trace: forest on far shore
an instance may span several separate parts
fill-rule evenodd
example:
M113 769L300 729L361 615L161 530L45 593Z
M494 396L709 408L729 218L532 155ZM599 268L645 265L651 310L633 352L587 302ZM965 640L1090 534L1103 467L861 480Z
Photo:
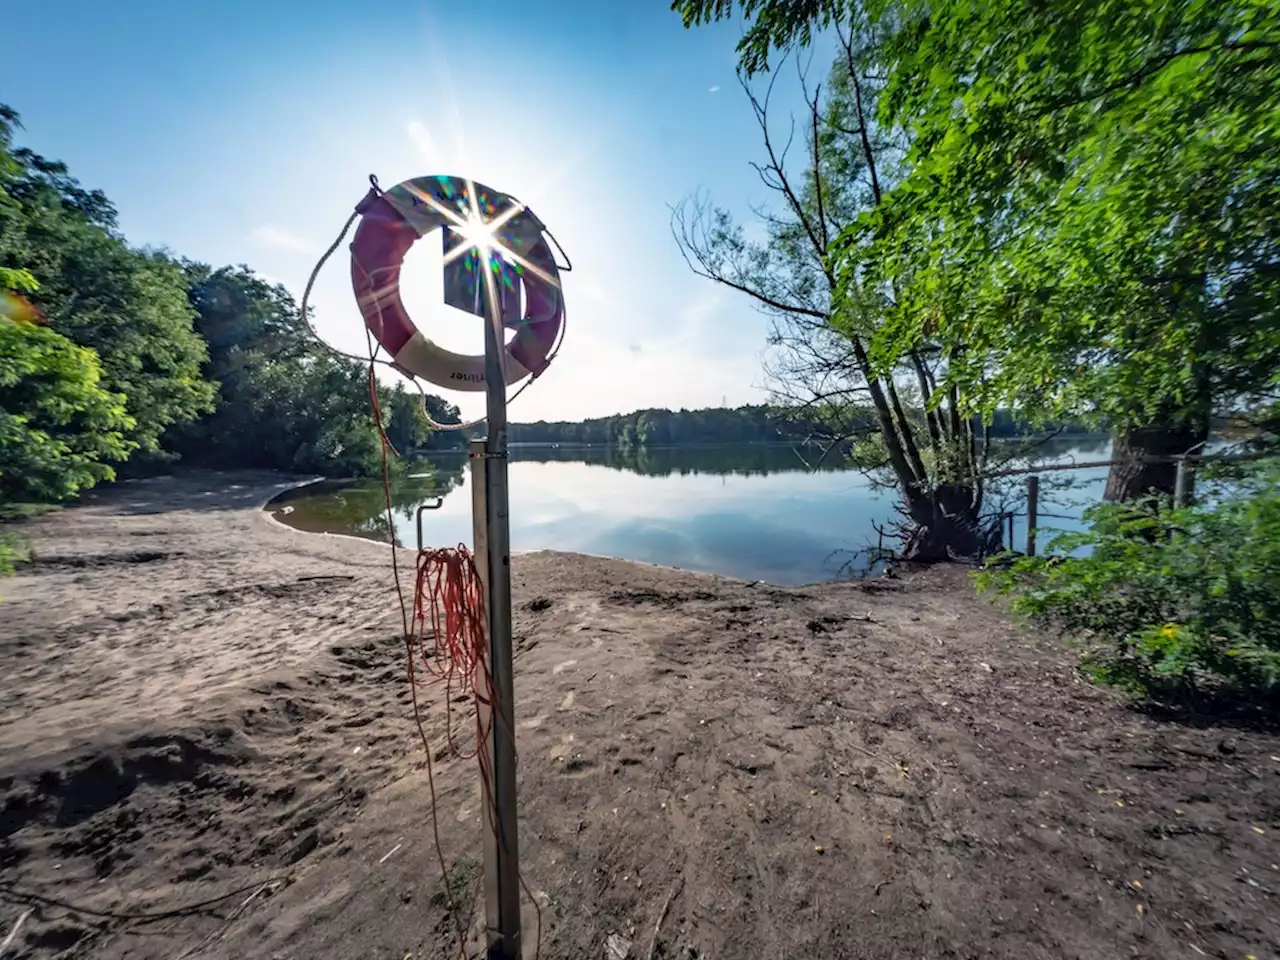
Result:
M839 439L851 440L876 431L875 410L868 404L857 416L844 409L838 427L829 420L804 408L760 404L691 410L649 409L580 421L541 421L511 424L509 437L512 443L605 445L626 448L692 445L699 444L781 442L800 444L826 444ZM997 409L985 427L978 420L973 427L980 434L985 429L992 438L1009 438L1040 433L1084 434L1097 432L1101 428L1080 423L1034 423L1017 418L1010 410ZM923 424L926 414L922 408L914 411L915 417Z

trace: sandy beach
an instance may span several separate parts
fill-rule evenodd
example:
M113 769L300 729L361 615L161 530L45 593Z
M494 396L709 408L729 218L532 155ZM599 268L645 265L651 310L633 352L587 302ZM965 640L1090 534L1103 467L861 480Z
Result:
M784 589L614 560L543 552L513 558L522 867L532 897L525 923L526 956L660 958L1234 958L1280 956L1280 735L1238 726L1156 719L1081 681L1071 653L1053 638L1032 636L972 591L964 569L939 569L882 580ZM23 525L35 560L0 589L0 957L421 959L454 956L479 944L480 801L476 763L449 758L444 697L428 690L422 709L435 757L435 806L448 877L439 869L423 749L410 713L400 617L385 545L287 530L258 507L291 481L273 474L194 473L104 487L77 506ZM471 703L450 705L465 727Z

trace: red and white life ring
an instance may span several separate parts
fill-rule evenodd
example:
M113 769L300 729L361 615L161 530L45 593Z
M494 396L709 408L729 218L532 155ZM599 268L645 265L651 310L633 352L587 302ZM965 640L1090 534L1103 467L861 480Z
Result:
M462 391L485 390L484 356L461 355L444 349L425 337L409 317L400 296L399 279L404 256L418 238L442 227L453 226L477 209L485 222L498 216L503 225L494 234L504 248L514 255L515 271L524 289L524 315L514 325L517 333L508 345L505 361L506 382L510 385L529 375L539 375L546 367L564 318L558 267L540 221L513 198L463 178L435 176L410 179L385 191L371 190L356 209L362 218L351 246L352 281L361 314L370 331L400 369L439 386ZM502 216L519 207L517 215Z

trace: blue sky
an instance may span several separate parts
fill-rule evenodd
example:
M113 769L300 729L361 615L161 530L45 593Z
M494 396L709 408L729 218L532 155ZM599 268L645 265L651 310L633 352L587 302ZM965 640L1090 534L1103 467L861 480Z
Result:
M739 213L768 196L747 162L760 156L760 134L733 72L739 25L727 23L686 31L665 0L494 0L484 3L233 0L179 3L172 0L45 0L6 13L11 38L0 61L0 98L22 114L20 142L66 163L84 184L107 191L130 242L158 246L217 265L242 262L300 294L306 277L376 173L384 186L426 173L462 174L521 198L548 224L574 263L565 283L569 320L565 346L555 364L512 409L513 419L576 419L650 406L691 407L759 401L766 322L744 298L689 273L669 232L669 205L700 188ZM480 323L438 305L439 284L426 242L410 253L405 301L427 336L457 351L480 353ZM341 252L325 267L314 299L320 333L337 345L359 350L364 340ZM449 395L469 415L480 414L479 395ZM780 106L787 106L792 86L780 84Z

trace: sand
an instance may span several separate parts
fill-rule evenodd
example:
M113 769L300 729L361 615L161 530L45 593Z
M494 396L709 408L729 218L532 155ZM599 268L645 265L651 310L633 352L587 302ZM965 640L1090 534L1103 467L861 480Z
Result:
M1262 957L1280 954L1280 739L1274 732L1149 717L1081 681L1070 652L1052 638L1031 636L973 592L962 569L941 569L870 582L782 589L606 559L542 552L513 559L523 872L543 920L540 945L528 907L525 952L551 958L693 958ZM286 530L256 507L290 481L265 474L194 473L103 488L77 507L26 524L36 561L0 588L0 945L25 916L0 955L45 958L419 958L460 956L445 887L466 904L467 949L479 943L480 798L475 763L448 758L439 694L425 702L447 883L437 863L423 750L412 720L387 546Z

